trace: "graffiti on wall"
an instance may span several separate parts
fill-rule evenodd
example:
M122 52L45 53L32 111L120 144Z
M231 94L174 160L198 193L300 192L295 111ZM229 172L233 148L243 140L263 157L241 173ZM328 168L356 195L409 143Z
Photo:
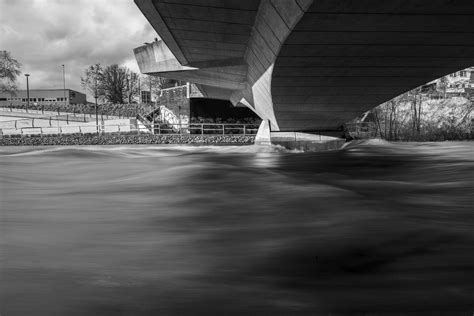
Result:
M162 104L160 107L160 117L161 121L173 127L174 129L187 128L189 123L189 116L180 114L177 115L172 111Z

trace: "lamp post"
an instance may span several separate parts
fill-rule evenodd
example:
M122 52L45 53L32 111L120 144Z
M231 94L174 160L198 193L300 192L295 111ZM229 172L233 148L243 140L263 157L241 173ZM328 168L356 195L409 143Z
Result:
M152 134L155 134L155 105L156 104L152 103L152 80L150 75L149 77L149 89L150 97L149 102L151 102L153 106L152 115Z
M138 74L138 92L139 96L138 103L136 109L136 115L138 119L138 107L140 103L141 105L142 101L141 89L140 82L140 77Z
M142 103L141 87L140 76L138 76L138 86L139 102L137 103Z
M29 96L29 78L30 74L25 74L27 86L27 103L26 112L28 112L29 104L30 97Z
M130 105L131 98L130 83L132 77L131 74L128 74L127 79L127 93L128 93L127 98L128 100L127 99L127 104Z
M150 97L149 102L153 102L151 100L153 99L151 98L152 92L152 79L150 75L149 78L149 89Z
M98 98L98 67L97 65L95 76L95 96L94 94L95 101L95 105L96 123L96 129L98 135L99 133L98 116L98 106L97 102Z
M62 65L63 71L63 92L64 98L65 110L67 107L66 95L65 80L65 66L64 64Z

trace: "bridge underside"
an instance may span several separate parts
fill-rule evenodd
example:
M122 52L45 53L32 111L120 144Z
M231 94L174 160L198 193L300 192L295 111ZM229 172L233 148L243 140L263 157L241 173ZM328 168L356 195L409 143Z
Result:
M229 100L235 104L242 103L270 122L273 130L290 131L338 131L344 123L362 113L404 92L437 78L474 64L474 50L472 22L474 15L474 2L466 0L424 0L412 1L348 0L342 1L319 0L134 0L163 40L134 49L142 73L195 82L206 97Z

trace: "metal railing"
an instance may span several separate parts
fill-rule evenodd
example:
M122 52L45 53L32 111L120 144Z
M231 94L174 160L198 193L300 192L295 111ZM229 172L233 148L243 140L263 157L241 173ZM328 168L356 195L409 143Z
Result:
M347 123L345 124L346 128L352 137L361 138L372 138L377 136L377 127L375 123L373 122L350 122L352 123Z
M167 134L171 133L176 134L189 134L212 135L220 134L223 135L230 135L234 134L245 135L254 135L257 133L259 125L253 124L244 124L222 123L182 123L180 124L155 124L154 130L156 135L156 131L160 134L166 133Z
M252 124L228 124L206 123L173 124L173 126L164 124L151 124L146 126L140 122L136 124L113 124L109 125L102 122L98 125L94 124L82 125L45 126L37 127L31 126L15 128L4 128L0 129L0 137L13 135L18 136L36 135L40 136L55 135L78 134L105 134L112 133L170 135L230 135L255 135L258 130L258 125Z

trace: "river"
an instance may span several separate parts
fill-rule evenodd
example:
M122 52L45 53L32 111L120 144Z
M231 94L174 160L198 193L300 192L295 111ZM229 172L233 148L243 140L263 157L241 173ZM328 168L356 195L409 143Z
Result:
M376 315L425 314L472 315L474 309L474 142L402 143L367 142L334 152L312 153L289 152L277 147L108 146L100 147L0 147L0 312L1 316L24 315L316 315L363 314Z

